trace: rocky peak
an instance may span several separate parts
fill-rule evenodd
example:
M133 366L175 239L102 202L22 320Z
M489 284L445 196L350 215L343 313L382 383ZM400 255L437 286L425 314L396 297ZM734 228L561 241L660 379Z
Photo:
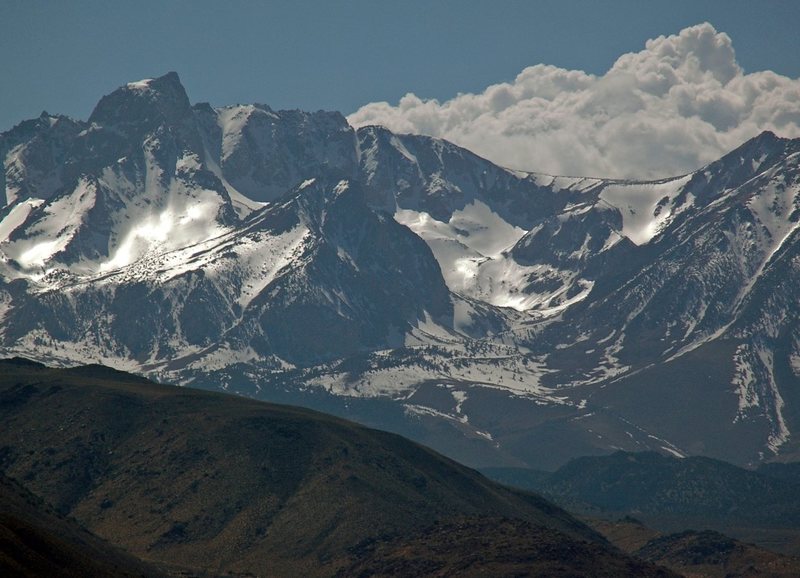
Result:
M67 117L43 112L38 118L25 121L17 125L7 132L0 134L0 159L3 169L0 173L0 188L4 193L0 193L0 203L10 204L17 200L23 200L31 197L45 199L53 195L63 184L62 170L68 156L71 143L79 132L84 128L84 124Z
M191 113L190 102L177 74L169 71L166 75L153 79L147 79L126 84L101 99L89 118L89 122L101 125L132 125L150 128L163 123L176 124Z
M257 201L273 201L290 188L312 177L321 176L334 181L353 178L357 170L355 133L340 113L319 111L315 113L296 111L274 111L266 106L257 104L222 108L218 110L217 123L221 131L221 145L219 165L228 181L240 192Z
M691 193L697 198L710 202L726 191L740 186L745 182L796 152L800 151L800 139L787 139L778 137L770 131L765 131L746 142L718 160L697 171L685 189L686 193Z

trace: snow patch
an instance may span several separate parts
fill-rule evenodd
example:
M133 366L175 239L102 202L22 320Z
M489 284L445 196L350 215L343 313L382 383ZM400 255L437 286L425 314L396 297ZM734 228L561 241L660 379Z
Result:
M662 445L663 446L660 446L662 450L666 451L674 457L681 459L686 458L686 455L670 447Z
M149 78L151 79L143 79L139 81L127 83L126 86L127 89L135 91L143 91L150 90L150 83L155 79Z
M585 297L591 289L592 282L576 280L574 273L560 272L546 265L523 266L516 262L508 252L527 232L523 229L509 224L483 202L475 200L461 210L455 211L448 222L437 221L429 213L397 208L394 220L408 227L427 242L438 262L448 288L453 292L498 306L523 311L538 307L552 314ZM560 279L560 289L546 294L524 292L531 279L543 275ZM584 290L570 300L558 299L560 305L552 306L551 301L567 291L575 282L580 282Z
M42 268L56 254L64 250L83 224L86 214L95 205L97 191L95 183L81 179L73 192L56 198L41 207L41 212L32 210L35 205L31 205L25 222L29 222L26 238L4 244L3 251L8 257L13 258L24 268Z
M652 183L618 183L606 185L600 193L600 199L619 210L623 219L623 227L622 234L636 244L641 245L648 243L669 224L677 213L687 208L688 203L676 208L673 202L691 178L691 174L677 179Z
M737 416L737 420L741 417L748 408L756 407L761 403L756 388L756 375L747 357L748 351L748 346L743 344L738 346L735 351L733 359L734 365L734 375L732 380L732 384L736 389L736 393L738 397L738 403L739 413Z
M777 386L773 371L773 352L760 347L757 350L758 355L767 373L767 381L766 385L772 399L772 407L773 413L768 415L772 424L772 430L767 441L767 446L773 453L777 454L781 446L785 444L789 439L791 434L783 414L785 403Z
M266 236L250 246L249 250L243 251L240 244L239 256L244 272L243 278L248 279L244 284L237 302L243 307L247 307L254 297L260 294L266 287L272 283L283 269L291 264L301 250L311 232L304 226L299 225L287 232L276 236Z
M150 251L169 251L195 244L221 235L225 230L214 221L219 208L218 199L211 199L206 202L174 209L169 208L156 215L141 217L135 225L129 230L111 258L99 265L99 272L105 272L127 266L134 262Z
M0 243L6 241L13 232L26 221L32 210L40 206L44 201L40 199L34 199L32 198L15 204L2 221L0 221Z
M451 394L456 403L455 410L457 414L462 414L462 410L463 404L468 398L467 393L463 391L457 390L451 390ZM465 421L469 421L468 420L465 415Z

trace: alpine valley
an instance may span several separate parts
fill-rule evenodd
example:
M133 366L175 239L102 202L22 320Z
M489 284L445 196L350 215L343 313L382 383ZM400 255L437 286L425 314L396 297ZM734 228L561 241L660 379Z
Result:
M55 366L100 363L161 381L312 407L409 436L469 465L554 469L578 456L649 450L679 456L702 455L743 465L800 458L800 142L764 133L695 173L652 182L556 176L507 170L441 139L392 133L380 127L352 128L340 113L277 111L260 104L213 108L207 104L191 105L176 73L131 83L102 98L86 122L45 113L0 135L5 205L0 211L0 357L23 356Z

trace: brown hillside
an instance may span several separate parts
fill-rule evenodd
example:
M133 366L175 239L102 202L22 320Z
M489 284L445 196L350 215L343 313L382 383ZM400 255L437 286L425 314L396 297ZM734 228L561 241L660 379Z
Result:
M304 409L273 405L243 398L154 384L97 366L61 371L16 360L0 362L0 454L4 471L103 538L147 559L199 569L210 573L247 572L259 575L328 575L355 562L359 546L374 541L387 542L457 516L517 519L536 528L559 531L599 563L624 556L589 528L540 497L499 486L475 472L407 440Z
M73 520L61 516L41 500L7 477L0 474L0 574L6 578L19 577L83 578L104 577L132 578L162 576L161 572L152 565L146 564L123 552L86 531Z

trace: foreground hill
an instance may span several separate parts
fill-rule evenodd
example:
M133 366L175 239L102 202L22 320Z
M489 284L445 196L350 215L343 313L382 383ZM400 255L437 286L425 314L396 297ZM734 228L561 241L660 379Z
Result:
M589 519L589 524L622 550L642 559L665 566L687 577L728 578L749 576L792 577L800 575L800 558L781 554L740 541L710 530L698 531L687 530L665 535L646 526L634 518L628 517L619 520Z
M52 504L59 513L73 516L91 531L141 557L215 573L236 572L277 575L329 575L356 563L370 552L368 545L394 544L454 518L471 518L487 540L487 571L492 573L492 541L496 535L536 560L545 553L523 533L507 535L508 524L522 524L548 536L544 549L555 543L570 553L551 561L552 566L573 574L578 570L572 555L579 552L582 565L630 569L636 575L658 575L661 571L626 558L593 531L562 510L536 495L507 489L462 466L405 439L311 411L219 394L159 385L97 365L60 371L19 359L0 362L0 462L6 473ZM444 558L460 555L457 548L443 553Z
M766 576L777 578L791 578L800 575L800 559L779 554L738 541L716 532L706 530L701 532L687 531L654 539L634 553L637 557L667 566L687 577L722 578Z
M380 544L370 543L359 549L358 561L341 571L339 576L382 577L428 575L462 577L495 576L573 576L612 577L650 575L654 570L644 561L623 559L598 544L579 544L547 529L521 520L468 518L434 525L412 535ZM663 575L668 576L669 572L662 570Z
M144 563L112 546L88 532L73 520L67 519L57 513L40 498L36 497L14 481L0 473L0 574L7 577L31 577L46 576L56 578L83 578L116 576L129 578L146 576L154 577L163 575L156 567Z

